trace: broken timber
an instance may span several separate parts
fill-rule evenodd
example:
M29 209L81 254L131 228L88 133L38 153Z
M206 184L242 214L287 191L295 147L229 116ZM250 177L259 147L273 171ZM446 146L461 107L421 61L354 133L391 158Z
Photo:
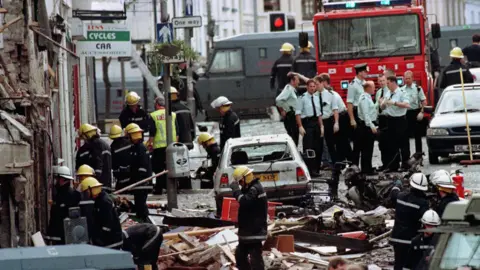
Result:
M373 245L367 240L360 240L351 238L347 238L339 236L317 233L301 230L295 230L290 232L293 236L294 234L295 241L307 243L316 245L333 246L350 249L357 251L366 251L372 249Z
M218 227L233 226L237 224L235 222L215 219L204 217L180 217L164 216L163 223L164 224L172 225L177 226L194 226L206 228L216 228Z

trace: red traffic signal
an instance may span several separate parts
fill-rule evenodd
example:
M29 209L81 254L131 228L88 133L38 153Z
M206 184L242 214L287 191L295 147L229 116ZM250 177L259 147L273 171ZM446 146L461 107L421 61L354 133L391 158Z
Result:
M295 20L293 16L288 15L288 16L284 13L276 12L274 12L269 14L270 22L270 31L272 32L285 31L295 29Z
M280 27L284 26L284 22L283 18L277 18L276 20L275 18L274 25L276 28L280 28Z

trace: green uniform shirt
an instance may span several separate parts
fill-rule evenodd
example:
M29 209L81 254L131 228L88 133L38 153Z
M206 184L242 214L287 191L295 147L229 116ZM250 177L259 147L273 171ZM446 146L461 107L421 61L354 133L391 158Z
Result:
M353 106L358 106L359 99L361 94L365 92L364 91L363 85L366 81L361 80L357 77L355 77L353 81L349 84L348 89L346 102L349 103L353 104Z
M338 106L336 101L334 95L327 90L325 89L321 92L316 92L316 94L320 96L321 94L321 99L322 103L321 105L322 115L322 119L327 119L333 116L334 110L338 110Z
M365 122L365 125L371 128L375 126L372 121L376 121L378 116L378 112L377 108L370 95L369 94L364 92L360 97L359 99L358 112L358 117Z
M296 90L292 85L288 84L287 84L280 94L277 96L276 101L276 105L284 110L285 112L296 111L297 101L297 94Z
M410 106L409 110L413 110L421 108L421 104L425 99L426 101L426 97L422 88L413 83L411 86L404 85L401 89L406 93L409 99Z
M409 99L407 95L401 88L397 88L394 92L388 91L385 93L384 100L391 100L394 102L402 102L409 103ZM401 108L397 106L393 105L387 107L384 111L386 116L396 117L405 116L407 111L407 108Z

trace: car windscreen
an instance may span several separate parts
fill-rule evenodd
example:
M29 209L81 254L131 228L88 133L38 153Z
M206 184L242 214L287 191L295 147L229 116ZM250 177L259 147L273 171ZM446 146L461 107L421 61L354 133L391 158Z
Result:
M463 112L465 108L462 94L462 90L455 90L451 91L445 91L440 99L435 112L436 114L459 113ZM476 90L466 90L465 92L466 110L473 111L480 110L480 89Z
M282 160L292 160L293 158L291 153L290 148L287 143L270 143L266 144L258 144L248 145L233 147L232 152L230 159L230 165L237 165L252 164L264 162L270 162Z
M421 50L420 28L418 16L414 14L406 14L402 15L396 15L339 19L328 19L318 21L319 55L319 59L323 61L382 57L402 55L409 55L420 54Z
M480 235L473 234L457 233L453 233L450 237L444 252L440 263L440 269L456 269L462 266L468 266L472 267L476 269L480 267Z

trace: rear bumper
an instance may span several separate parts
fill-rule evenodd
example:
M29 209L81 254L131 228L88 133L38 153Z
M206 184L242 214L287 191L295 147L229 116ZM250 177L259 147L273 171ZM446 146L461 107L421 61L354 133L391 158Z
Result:
M468 140L467 136L427 136L426 139L428 147L430 153L440 154L461 153L455 151L455 145L468 145ZM472 145L480 144L480 135L476 135L471 137L471 141Z
M268 201L279 202L298 200L303 198L307 194L308 190L308 181L307 181L292 185L286 185L275 187L266 187L264 188L267 195ZM216 193L215 198L218 201L222 201L224 197L232 197L233 195L231 190L222 189Z

